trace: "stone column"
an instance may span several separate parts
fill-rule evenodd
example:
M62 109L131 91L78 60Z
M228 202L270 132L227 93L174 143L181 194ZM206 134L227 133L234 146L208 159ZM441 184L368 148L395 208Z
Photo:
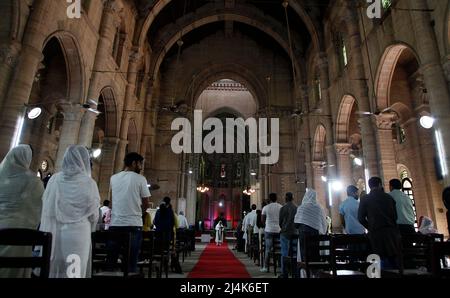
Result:
M434 129L442 135L441 141L446 151L445 162L448 168L450 168L450 98L448 81L446 80L440 58L439 49L434 30L433 29L430 14L425 10L429 9L426 0L412 0L407 2L410 6L411 24L417 41L416 48L421 64L421 68L428 93L430 104L431 112L436 121ZM450 176L448 172L444 179L445 186L450 185Z
M69 103L61 105L63 110L62 112L64 116L63 124L61 129L56 163L56 169L58 172L62 164L63 158L66 150L68 146L76 144L78 139L82 117L85 112L84 108L77 104L72 104Z
M343 143L336 143L335 147L337 158L338 175L337 175L342 183L346 187L353 184L354 182L352 178L352 161L350 156L351 150L351 144Z
M114 167L114 163L116 155L119 139L112 137L107 137L103 139L102 148L102 153L100 165L100 174L98 183L100 195L102 200L109 199L110 195L109 188L110 190L110 179L113 174L115 174Z
M8 44L2 45L0 48L0 110L2 106L5 99L5 93L7 92L7 88L14 71L15 66L16 66L21 46L18 42L11 42Z
M9 88L6 94L6 98L1 109L0 114L0 159L1 161L9 150L16 128L17 119L23 115L24 104L28 103L29 98L39 63L43 60L42 49L42 45L46 37L43 28L46 27L49 18L45 16L49 5L53 5L51 1L35 1L32 12L31 12L23 39L22 50L16 64Z
M114 165L115 172L119 172L123 170L124 166L123 159L124 161L126 151L126 147L128 144L128 140L126 140L120 139L118 143L115 161L114 162L115 167Z
M324 176L324 172L323 163L319 161L313 161L312 164L313 173L314 177L314 189L317 193L317 200L320 205L326 210L327 215L329 214L327 210L329 210L328 198L328 194L327 183L321 180L321 177Z
M186 216L190 224L195 224L196 214L197 193L196 189L196 185L197 183L195 178L194 175L189 175L187 180L186 203Z
M304 142L305 153L305 157L306 177L306 187L311 188L313 187L314 183L314 177L312 165L311 160L311 141L310 139L306 139L302 142Z
M334 142L334 135L332 119L331 106L331 102L329 94L329 69L328 64L327 57L326 53L320 53L320 59L319 66L321 86L322 90L322 98L323 104L322 104L324 116L324 125L326 129L326 143L325 148L327 155L327 162L329 166L335 165L333 167L328 167L328 177L334 179L336 176L336 156L333 144Z
M346 21L348 25L348 42L350 46L351 59L348 70L348 76L351 78L363 78L367 77L364 67L364 62L362 52L362 46L359 23L356 9L350 8ZM371 119L365 115L361 115L358 121L360 125L362 137L362 141L364 164L365 169L368 171L369 178L373 176L378 176L379 174L377 146L375 132L375 128ZM352 84L359 111L366 112L375 112L370 102L369 91L366 81L360 80L352 80Z
M85 146L90 148L92 145L93 136L95 127L95 122L96 120L98 115L92 112L88 111L87 111L82 118L80 130L78 144Z
M128 129L131 115L135 107L135 100L133 100L135 97L135 84L137 76L137 72L139 64L140 55L138 49L134 49L130 57L130 62L128 68L127 85L125 94L125 98L124 111L122 117L120 133L120 142L116 160L116 171L121 167L121 164L125 156L125 149L128 142Z
M394 178L398 178L397 166L395 150L392 133L393 125L398 116L394 113L385 113L373 117L373 119L377 128L377 141L379 145L380 162L381 178L383 179L385 190L388 191L389 189L389 181Z
M114 40L117 25L115 21L116 14L118 9L116 0L107 0L104 5L102 19L100 29L100 37L98 41L93 70L98 70L108 64L108 58L111 54L112 44ZM92 113L87 113L83 119L80 132L79 144L84 146L91 147L92 143L93 134L97 117L92 115ZM88 93L88 99L92 99L98 102L99 94L99 86L98 86L101 76L101 74L97 72L93 72L90 79L90 83Z

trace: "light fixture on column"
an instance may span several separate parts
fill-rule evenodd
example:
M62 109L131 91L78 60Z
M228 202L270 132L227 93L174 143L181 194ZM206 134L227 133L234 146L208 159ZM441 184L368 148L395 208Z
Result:
M92 156L95 158L101 157L100 156L102 153L102 149L98 148L94 150L93 149Z
M329 179L325 176L321 176L321 180L324 182L327 182L328 180Z
M434 126L435 120L433 117L426 115L425 115L420 118L420 123L422 127L426 129L430 129Z
M363 164L363 162L361 158L356 157L355 159L354 157L354 161L355 165L360 166L364 165Z
M193 170L190 168L189 167L188 174L193 174Z
M32 120L36 119L41 115L42 111L43 110L39 107L35 107L30 110L29 110L27 114L28 118L28 119Z
M255 170L251 170L250 173L251 176L256 176L257 174Z

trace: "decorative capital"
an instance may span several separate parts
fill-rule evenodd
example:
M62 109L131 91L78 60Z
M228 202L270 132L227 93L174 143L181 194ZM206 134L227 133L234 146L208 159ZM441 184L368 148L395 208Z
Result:
M17 60L17 56L10 48L4 47L2 48L0 48L0 63L4 63L13 68L14 67L15 67Z
M335 145L335 149L337 154L340 155L349 155L351 152L351 144L345 143L338 143L336 144Z
M68 103L64 103L59 105L62 110L62 114L64 115L64 121L81 121L82 118L85 112L85 110L81 105L77 104Z
M376 115L375 118L375 123L378 129L391 130L393 126L398 119L398 117L396 113L383 113L379 115Z

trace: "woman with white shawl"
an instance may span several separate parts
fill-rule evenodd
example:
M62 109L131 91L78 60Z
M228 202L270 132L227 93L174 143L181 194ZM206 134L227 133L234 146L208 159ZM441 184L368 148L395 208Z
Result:
M420 220L419 221L419 227L418 229L419 233L424 235L431 234L438 234L438 230L434 228L434 223L431 218L430 218L427 216L421 216Z
M100 198L96 182L91 177L91 169L89 152L84 146L69 146L65 153L62 165L62 170L51 178L48 184L43 197L43 209L40 230L53 233L50 278L85 278L91 276L91 232L95 231L99 215L99 206Z
M42 181L30 170L30 166L32 159L32 148L28 145L19 145L11 150L6 156L0 165L0 229L12 228L33 229L37 229L39 223L42 207L42 196L44 189ZM32 257L32 247L0 246L0 256L19 257ZM24 278L31 277L31 269L22 269L0 269L0 277L19 278Z
M299 232L299 250L298 259L303 261L305 254L306 247L305 244L305 238L310 235L325 235L327 231L327 223L325 213L324 211L317 201L317 194L315 190L311 189L307 189L302 201L302 204L297 208L297 212L294 221Z

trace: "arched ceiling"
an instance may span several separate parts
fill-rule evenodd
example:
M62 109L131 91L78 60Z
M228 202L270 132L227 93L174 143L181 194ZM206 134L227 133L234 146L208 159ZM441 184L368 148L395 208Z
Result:
M184 42L188 32L192 36L196 34L198 28L217 22L226 22L227 30L233 31L233 23L243 23L251 26L263 32L272 38L272 43L282 47L289 60L290 50L285 10L281 1L229 0L185 0L173 1L169 0L149 1L142 1L136 0L141 17L141 30L138 31L135 42L141 45L145 42L149 42L152 52L156 56L150 69L151 74L155 77L161 65L171 48L176 48L176 41L182 38ZM287 9L292 39L292 44L295 61L296 74L300 79L302 71L299 65L306 52L310 48L322 49L318 25L328 6L329 0L291 0ZM259 36L251 36L257 42Z

